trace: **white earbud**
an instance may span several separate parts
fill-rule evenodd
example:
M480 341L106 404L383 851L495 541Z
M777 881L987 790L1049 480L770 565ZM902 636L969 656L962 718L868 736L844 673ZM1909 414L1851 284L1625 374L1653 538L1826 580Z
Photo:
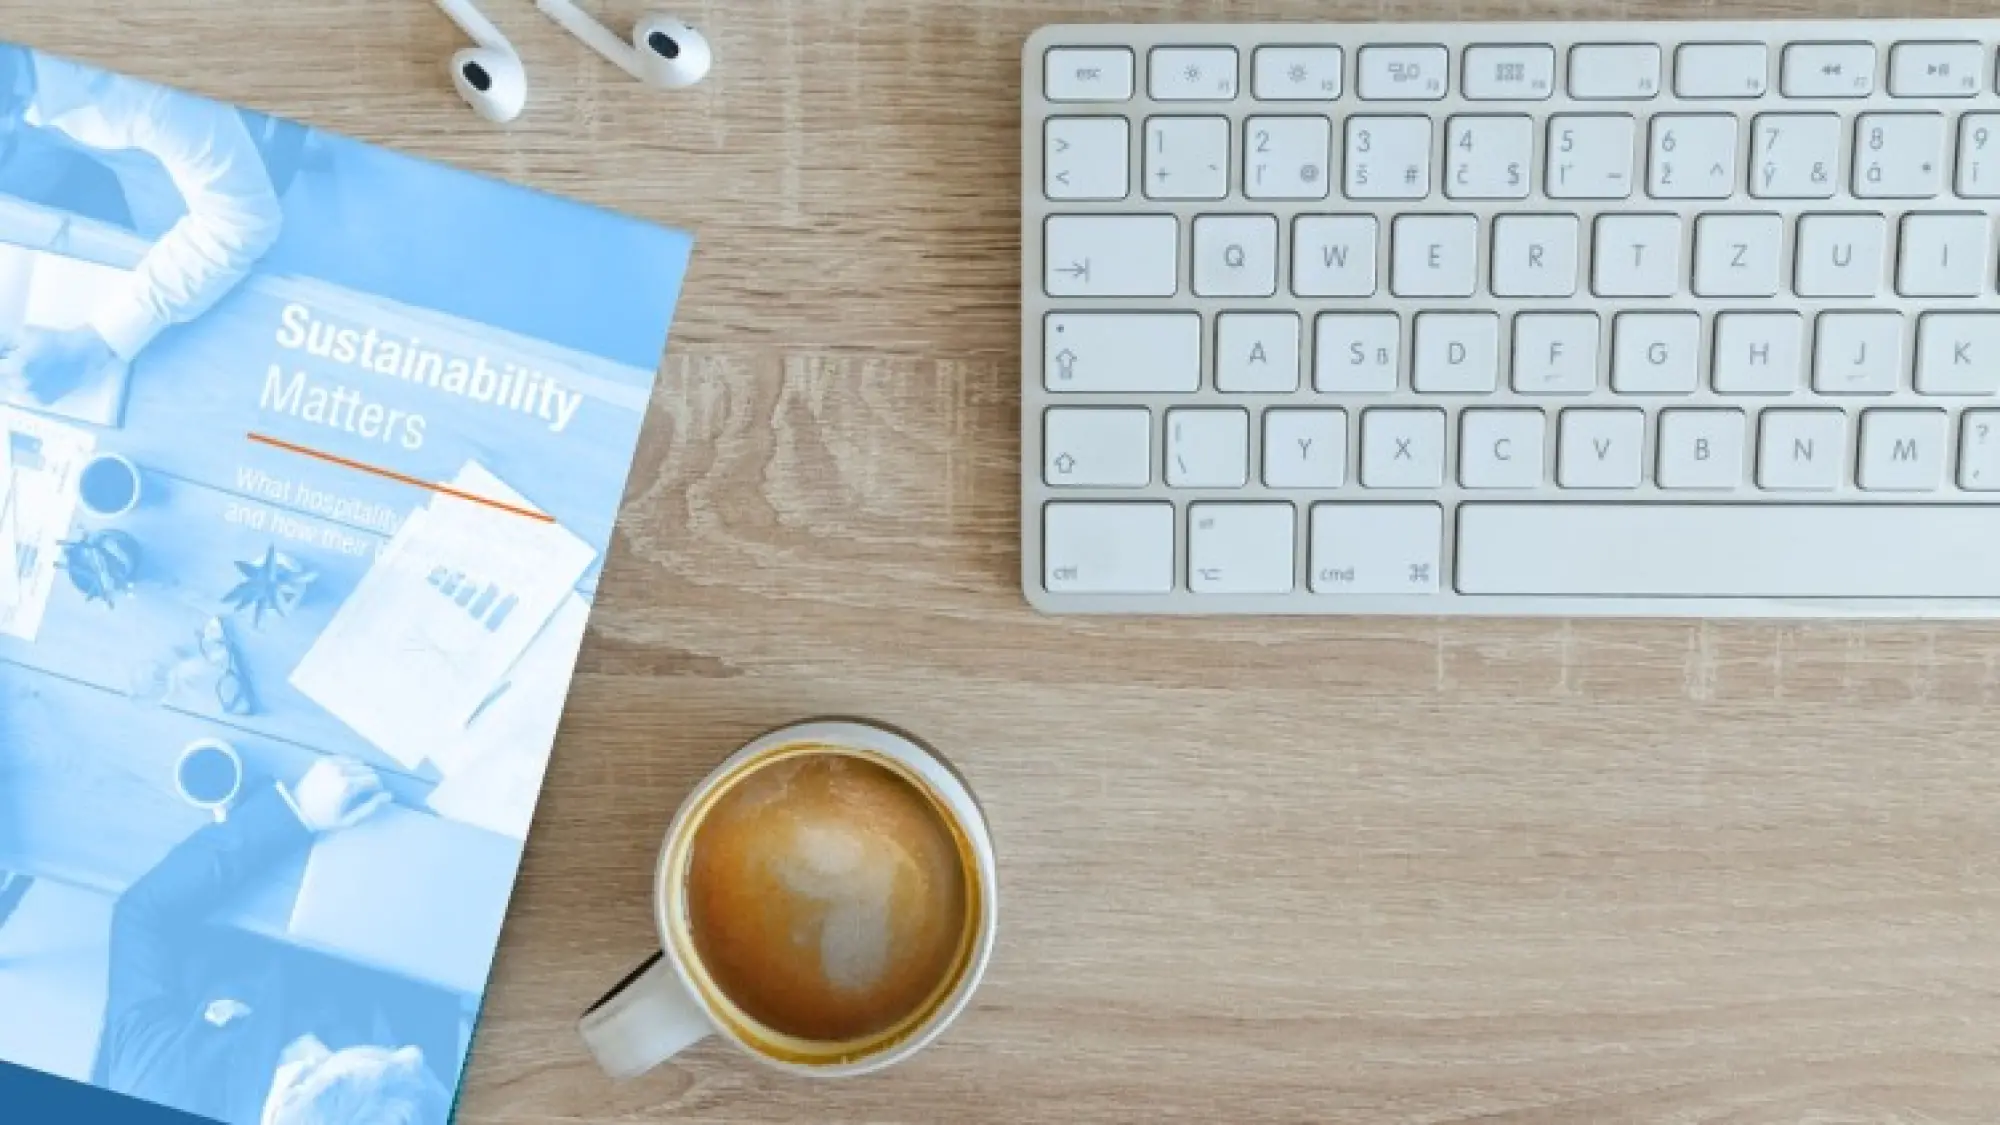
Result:
M569 0L536 0L541 11L592 48L642 82L661 88L684 88L700 82L711 69L712 55L708 42L697 30L678 20L662 14L650 14L640 19L628 44Z
M511 122L523 111L527 95L527 79L521 60L505 36L468 0L436 0L438 6L477 45L456 51L450 62L454 85L462 99L482 118L497 123Z

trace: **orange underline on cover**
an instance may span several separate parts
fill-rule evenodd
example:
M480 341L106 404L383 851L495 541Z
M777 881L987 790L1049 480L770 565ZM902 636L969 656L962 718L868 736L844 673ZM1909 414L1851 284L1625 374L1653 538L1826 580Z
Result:
M246 436L250 441L338 466L478 504L543 523L555 523L554 517L544 513L484 497L445 485L420 479L382 467L350 459L255 432L249 432Z

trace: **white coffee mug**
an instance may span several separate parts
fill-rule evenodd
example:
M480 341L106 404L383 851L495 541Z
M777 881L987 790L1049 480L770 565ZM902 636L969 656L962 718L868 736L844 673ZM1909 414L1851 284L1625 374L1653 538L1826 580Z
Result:
M712 1035L722 1037L758 1061L793 1074L823 1079L872 1073L906 1059L936 1039L962 1014L985 974L997 933L997 874L995 854L984 815L965 783L944 759L912 737L870 722L827 718L779 728L745 745L714 770L682 805L665 835L654 878L655 920L662 951L640 966L585 1014L578 1025L588 1048L607 1075L620 1080L643 1074ZM779 758L826 747L876 762L918 786L952 827L960 844L974 906L963 955L953 975L932 1003L856 1053L828 1054L801 1049L797 1043L758 1029L721 993L700 963L689 928L684 892L692 841L704 816L733 783Z

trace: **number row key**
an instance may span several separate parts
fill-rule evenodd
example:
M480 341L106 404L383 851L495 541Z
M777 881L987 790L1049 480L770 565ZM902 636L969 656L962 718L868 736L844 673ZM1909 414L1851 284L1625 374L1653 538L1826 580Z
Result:
M1836 196L1843 177L1856 198L1922 199L1953 192L1965 198L2000 198L2000 113L1966 113L1955 120L1926 111L1858 114L1850 131L1831 113L1766 113L1752 119L1748 174L1737 166L1739 119L1727 114L1676 113L1655 115L1644 123L1643 193L1659 199L1724 199L1745 188L1758 199L1824 199ZM1433 167L1433 121L1422 116L1354 116L1342 124L1340 193L1354 200L1420 200L1439 190L1452 199L1524 199L1536 188L1552 199L1623 199L1639 193L1633 174L1641 126L1632 115L1583 113L1549 117L1544 157L1535 161L1535 119L1521 115L1456 115L1445 121L1441 176ZM1233 182L1246 199L1322 200L1335 194L1334 123L1325 116L1260 116L1243 122L1241 144L1233 147L1231 121L1211 116L1157 116L1145 120L1140 192L1149 199L1212 200L1228 198ZM1043 193L1053 200L1121 200L1133 194L1126 120L1113 117L1054 117L1044 124Z

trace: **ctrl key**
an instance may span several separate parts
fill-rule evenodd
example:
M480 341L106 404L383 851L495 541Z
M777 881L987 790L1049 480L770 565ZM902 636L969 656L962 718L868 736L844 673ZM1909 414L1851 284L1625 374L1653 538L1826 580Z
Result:
M1160 594L1172 591L1175 559L1175 520L1173 504L1162 502L1097 503L1088 502L1054 502L1044 505L1043 563L1045 589L1051 593Z
M1438 505L1377 503L1359 504L1327 503L1314 506L1311 513L1310 574L1313 593L1323 595L1436 594L1440 589L1442 512Z

